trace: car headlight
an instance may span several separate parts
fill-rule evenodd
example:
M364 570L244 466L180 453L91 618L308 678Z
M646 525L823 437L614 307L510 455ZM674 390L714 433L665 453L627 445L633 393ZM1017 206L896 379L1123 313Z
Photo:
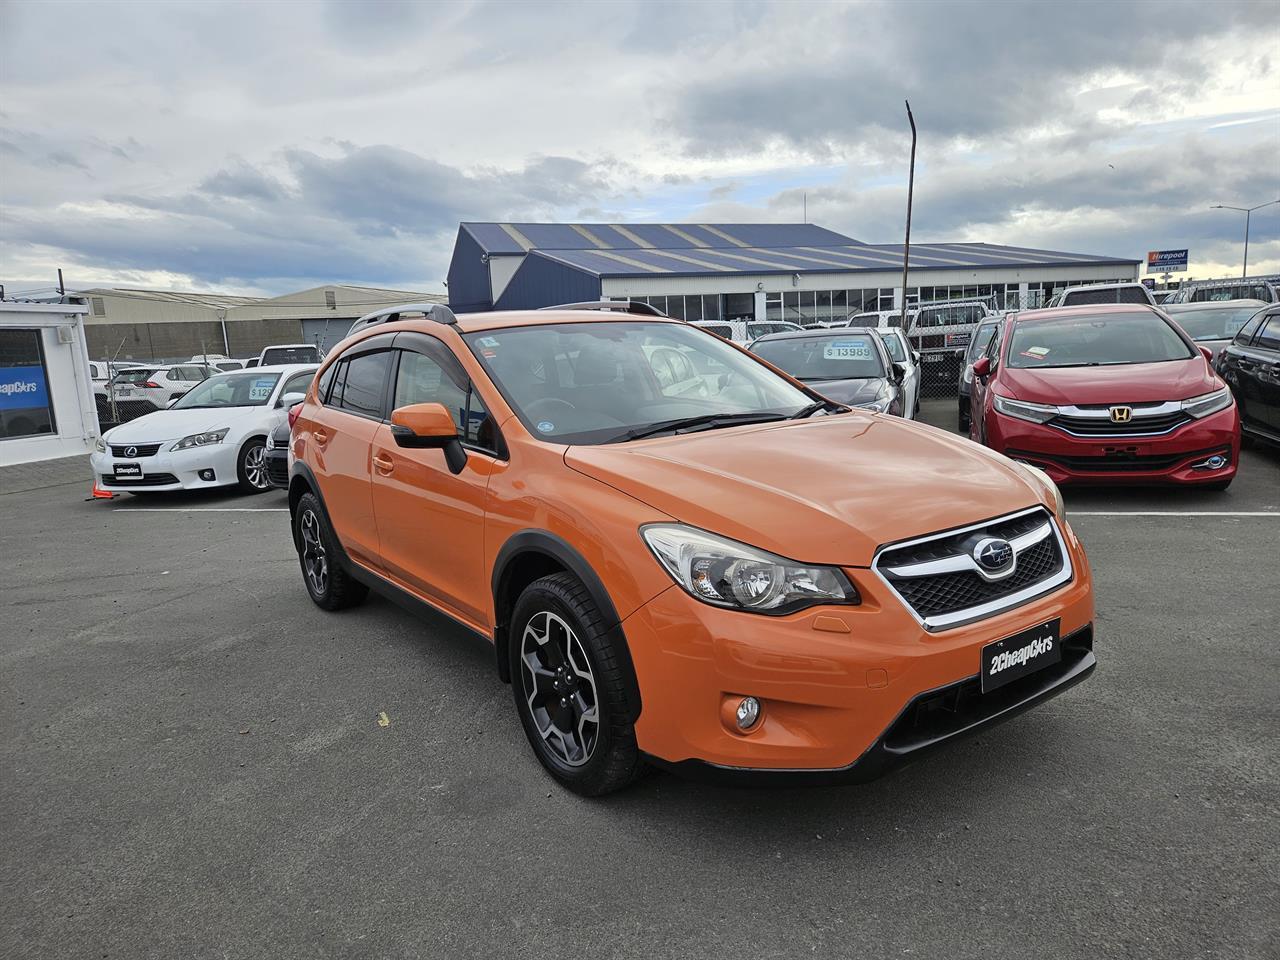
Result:
M799 564L744 544L690 527L676 524L653 524L642 528L641 533L647 545L678 585L695 598L711 605L774 615L789 613L816 604L859 604L861 596L840 568Z
M222 428L222 429L189 435L176 442L170 449L174 451L195 447L221 443L228 433L230 428Z
M275 449L274 432L268 434L265 446L266 450L270 451Z
M965 384L972 384L973 378L973 369L972 364L966 364L962 372L962 382Z
M99 436L95 438L94 446L96 451L100 453L105 453L107 449L106 443L103 437Z
M870 410L874 412L883 413L888 410L893 400L894 395L892 389L885 385L881 389L875 399L853 405L861 409Z
M1023 468L1031 473L1049 492L1054 503L1054 512L1060 518L1065 518L1065 502L1058 487L1048 474L1040 468L1028 463L1017 461Z
M1194 418L1202 418L1230 407L1233 401L1231 391L1227 386L1219 390L1182 401L1181 405L1184 412Z
M1007 416L1036 423L1045 423L1059 414L1058 406L1025 402L1005 397L997 393L993 393L993 400L996 411Z

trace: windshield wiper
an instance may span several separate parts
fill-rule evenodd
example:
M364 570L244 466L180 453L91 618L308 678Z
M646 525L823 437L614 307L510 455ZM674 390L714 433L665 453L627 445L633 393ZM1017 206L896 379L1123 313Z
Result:
M780 414L755 412L711 414L663 421L630 430L613 438L608 442L624 442L653 436L663 433L676 433L715 429L721 427L757 423L774 422L788 418Z
M843 405L824 399L810 404L802 408L794 414L790 415L787 419L797 420L798 419L804 419L823 409L836 409L846 411L848 408Z

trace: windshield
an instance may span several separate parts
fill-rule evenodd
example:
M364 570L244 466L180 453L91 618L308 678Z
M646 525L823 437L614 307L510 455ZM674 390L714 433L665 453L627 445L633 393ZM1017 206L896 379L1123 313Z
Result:
M280 373L267 373L239 372L218 375L203 381L178 400L171 409L184 409L214 407L236 407L261 406L267 403L279 378Z
M1237 299L1255 299L1270 303L1273 298L1271 288L1265 283L1241 283L1235 285L1201 288L1193 290L1188 298L1190 302L1222 301Z
M264 349L259 366L263 366L302 363L318 362L320 358L318 350L315 346L298 346L294 347L276 347Z
M869 333L851 333L833 337L790 337L783 339L759 341L752 346L753 352L801 381L824 381L884 377L885 373L881 358Z
M135 368L118 372L115 377L116 383L139 383L149 380L155 369L156 368Z
M1171 312L1173 318L1193 340L1220 340L1233 338L1250 318L1262 308L1256 304L1247 307L1229 308L1196 308Z
M1095 289L1083 289L1065 292L1062 302L1062 306L1074 306L1116 303L1149 304L1148 293L1140 286L1121 286Z
M511 328L467 334L464 339L533 436L569 444L598 444L632 439L627 435L671 420L732 415L777 419L798 413L813 404L813 398L736 348L698 328L669 322L604 321Z
M1140 313L1091 314L1048 320L1039 320L1018 324L1010 337L1008 365L1014 368L1044 368L1145 363L1188 359L1193 356L1189 347L1169 324L1157 314L1145 311Z
M898 336L890 333L885 333L880 337L893 361L901 363L906 361L905 351L901 341Z

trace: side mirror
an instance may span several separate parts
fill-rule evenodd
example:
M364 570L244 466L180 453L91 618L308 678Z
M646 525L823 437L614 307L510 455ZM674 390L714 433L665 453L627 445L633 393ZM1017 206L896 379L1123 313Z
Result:
M391 433L399 447L414 449L443 449L446 463L452 473L458 474L466 463L466 453L458 438L456 426L447 409L441 403L421 403L404 406L393 411L391 417Z
M919 351L913 350L911 354L913 361L916 365L919 365L921 361L921 357Z
M991 365L989 357L984 356L977 359L973 365L973 372L975 376L985 381L991 372Z
M276 406L287 409L305 401L305 393L297 392L290 392L281 396Z
M170 399L166 404L166 408L171 408L182 396L175 396Z
M1211 348L1202 345L1198 347L1202 354L1210 365L1212 365L1214 361L1214 355Z
M905 362L895 361L892 365L894 372L894 378L895 382L901 383L905 378L907 374L907 366Z

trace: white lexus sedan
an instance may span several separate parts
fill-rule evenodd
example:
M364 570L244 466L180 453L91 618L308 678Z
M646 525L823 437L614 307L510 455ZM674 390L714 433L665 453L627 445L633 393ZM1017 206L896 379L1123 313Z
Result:
M152 492L200 489L236 484L245 492L260 492L270 488L265 465L265 443L273 428L286 419L288 406L301 400L319 366L315 364L291 364L224 373L205 379L168 407L113 428L101 437L90 459L98 488L113 492Z

